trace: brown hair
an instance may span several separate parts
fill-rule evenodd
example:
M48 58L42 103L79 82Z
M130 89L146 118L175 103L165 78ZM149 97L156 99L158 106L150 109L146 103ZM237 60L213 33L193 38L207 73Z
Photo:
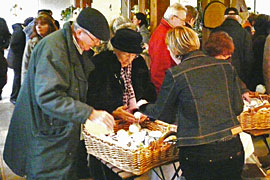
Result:
M31 39L37 36L38 36L38 34L36 30L36 26L39 22L44 23L49 25L49 29L48 30L47 35L59 29L57 27L55 24L55 21L50 15L43 13L41 14L35 19L33 27L33 32L31 36L30 37Z
M205 45L205 49L209 55L214 57L220 55L232 55L234 51L234 46L232 38L225 32L222 31L211 33L208 40Z

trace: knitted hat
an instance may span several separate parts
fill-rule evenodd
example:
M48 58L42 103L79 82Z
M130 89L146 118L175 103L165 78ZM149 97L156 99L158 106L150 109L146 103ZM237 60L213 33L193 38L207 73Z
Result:
M224 15L239 15L239 13L237 9L233 7L230 7L226 9Z
M98 11L98 10L88 7L87 7L80 12L77 18L77 21L78 25L87 30L97 38L104 41L108 41L110 38L109 26L107 21L103 14Z
M117 29L115 36L111 39L111 43L113 47L121 51L127 52L130 53L141 53L143 49L142 49L141 45L142 41L142 36L137 32L133 30L129 29L119 29L118 31Z

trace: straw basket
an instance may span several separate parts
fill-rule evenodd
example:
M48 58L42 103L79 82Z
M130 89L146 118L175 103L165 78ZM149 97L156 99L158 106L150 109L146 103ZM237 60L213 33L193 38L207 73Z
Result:
M265 110L265 108L270 108L270 104L268 104L255 108L249 109L249 111L246 111L242 112L238 118L239 121L243 130L263 129L269 129L270 127L270 110Z
M270 127L270 104L264 104L260 106L255 108L254 107L249 109L248 110L241 113L238 117L238 119L240 123L243 130L265 129L269 129ZM256 98L260 100L261 101L268 100L266 101L270 102L270 96L265 94L260 94L256 92L250 92L250 98Z
M158 130L166 134L158 140L154 141L151 145L145 148L142 147L135 150L126 149L114 143L107 142L100 137L90 134L84 129L83 133L85 141L86 148L88 153L97 157L125 171L130 172L136 175L140 175L146 172L154 167L170 162L174 161L178 159L178 154L179 150L175 145L175 143L164 142L164 139L171 135L176 135L176 126L165 123L161 121L156 120L155 122L147 121L143 122L141 125L143 128L147 128L151 130ZM129 123L124 123L120 121L116 121L117 126L114 128L115 132L121 129L127 130L129 126Z

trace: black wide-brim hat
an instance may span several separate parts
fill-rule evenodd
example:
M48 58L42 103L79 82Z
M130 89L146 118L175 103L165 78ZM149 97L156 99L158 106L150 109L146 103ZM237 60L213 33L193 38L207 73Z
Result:
M138 54L142 52L143 51L142 44L142 36L137 32L133 30L129 29L119 29L118 31L117 29L115 36L111 39L111 43L113 47L121 51L130 53L134 53Z
M105 17L102 13L95 9L88 7L87 7L80 12L77 18L77 21L78 25L87 30L97 38L104 41L108 41L110 39L110 35L109 26L107 21Z

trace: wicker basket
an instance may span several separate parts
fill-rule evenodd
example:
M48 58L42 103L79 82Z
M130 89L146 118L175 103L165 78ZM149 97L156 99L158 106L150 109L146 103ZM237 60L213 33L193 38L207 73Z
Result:
M83 133L85 141L86 148L88 153L97 157L125 171L130 172L136 175L140 175L157 166L170 162L177 160L179 158L178 155L179 150L174 143L162 142L165 138L173 134L175 135L176 129L177 129L175 125L171 125L157 120L155 122L147 121L144 122L140 125L144 128L147 128L151 130L158 130L167 134L161 138L153 143L149 146L145 148L139 148L135 150L126 149L116 144L107 142L99 137L88 133L84 129ZM124 129L127 130L130 124L128 123L123 123L120 121L116 121L115 132L120 129Z
M255 108L251 108L246 111L242 112L238 117L238 119L240 123L243 130L265 129L269 129L270 127L270 104L265 104L263 105ZM250 98L256 98L260 100L261 101L268 100L266 101L270 102L270 96L265 94L260 94L257 92L250 92Z
M270 110L264 110L264 108L270 108L270 104L268 104L255 108L251 109L248 111L246 111L242 112L238 118L239 121L243 130L263 129L269 129L270 127Z

